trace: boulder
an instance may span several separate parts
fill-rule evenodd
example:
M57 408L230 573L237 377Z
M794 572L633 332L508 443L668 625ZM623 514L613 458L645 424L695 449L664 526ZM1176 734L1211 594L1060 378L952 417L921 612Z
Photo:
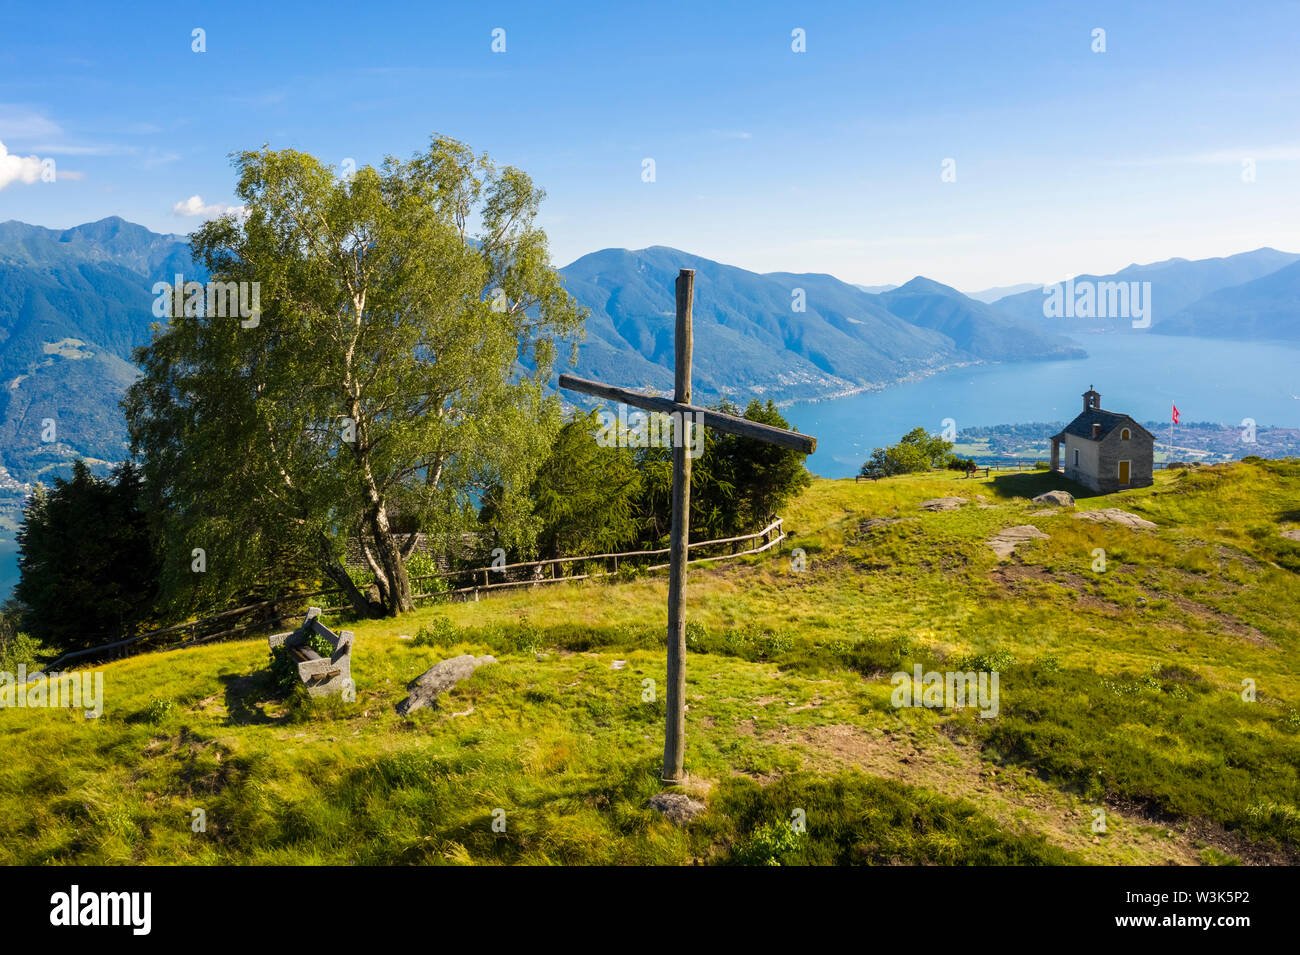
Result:
M930 499L922 502L918 507L931 511L941 511L955 509L959 508L969 503L965 498L957 497L944 497L940 498Z
M408 685L409 696L397 705L397 712L402 715L429 706L442 693L468 677L481 666L498 662L490 655L475 657L469 653L436 663Z
M1032 503L1066 507L1073 507L1076 501L1070 493L1060 490L1053 490L1039 495L1031 499Z
M1289 530L1281 531L1281 536L1286 539L1296 541L1300 541L1300 529L1293 529Z
M1000 559L1006 559L1010 557L1016 546L1029 540L1038 539L1050 539L1048 535L1032 525L1019 525L1002 530L987 542Z
M649 808L659 812L676 825L680 826L689 822L697 816L706 811L706 806L684 794L678 793L658 793L649 798Z
M1116 523L1135 529L1144 529L1155 530L1159 527L1153 522L1144 519L1135 514L1116 508L1095 509L1076 513L1072 517L1098 522Z

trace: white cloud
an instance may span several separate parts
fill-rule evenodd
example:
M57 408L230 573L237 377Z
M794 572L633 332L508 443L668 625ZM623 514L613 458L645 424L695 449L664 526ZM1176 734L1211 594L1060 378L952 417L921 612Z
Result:
M141 160L141 165L145 168L151 168L180 160L181 156L175 152L159 153L152 149L149 156Z
M1243 148L1232 150L1218 150L1199 153L1158 157L1118 160L1107 163L1109 165L1129 167L1144 167L1186 164L1207 165L1238 164L1244 159L1268 162L1289 162L1300 161L1300 145L1290 144L1260 148Z
M244 206L233 206L221 203L205 204L200 196L196 194L174 205L172 210L174 215L189 217L215 218L230 213L238 215L243 214Z
M74 144L42 143L35 146L39 151L50 154L61 155L86 156L101 156L118 155L132 150L112 144L82 145Z
M0 103L0 139L12 142L20 142L23 148L45 156L63 155L80 156L108 156L136 152L135 148L116 144L69 142L66 138L63 129L43 114L19 105Z
M34 183L40 180L42 171L42 161L36 154L25 157L9 154L4 144L0 141L0 190L14 182L20 182L26 184Z
M15 104L0 104L0 138L24 140L57 136L63 132L59 126L41 114Z

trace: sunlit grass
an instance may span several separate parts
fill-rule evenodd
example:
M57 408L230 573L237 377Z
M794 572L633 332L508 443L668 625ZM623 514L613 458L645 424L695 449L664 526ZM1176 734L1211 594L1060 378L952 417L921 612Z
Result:
M264 639L144 656L104 665L106 710L99 721L58 710L0 710L0 863L415 863L966 862L1163 861L1154 836L1118 813L1134 805L1168 820L1204 819L1225 835L1223 845L1195 848L1195 861L1228 862L1242 852L1295 854L1300 836L1300 676L1296 670L1300 545L1280 537L1300 499L1300 462L1253 462L1158 475L1156 487L1078 501L1078 508L1122 507L1158 524L1155 533L1042 513L1026 496L1052 486L1045 473L970 481L941 473L873 482L817 481L787 510L783 551L692 569L689 588L688 768L709 811L681 830L645 806L661 785L666 580L661 575L617 583L579 582L516 590L483 601L432 606L396 620L331 623L355 630L357 702L310 705L272 696ZM981 658L1001 661L1001 714L986 721L967 711L892 708L889 675L916 663L945 670ZM408 682L435 662L461 652L492 653L500 660L406 721L393 712ZM1000 529L1030 522L1049 534L1000 563L985 541ZM1110 806L1118 815L1109 841L1087 835L1087 806ZM908 772L906 753L951 762L951 782ZM991 796L963 776L965 766L1013 781ZM956 511L923 512L920 501L955 494L972 502ZM791 842L783 828L795 808L807 813L807 831ZM429 646L402 639L425 627L441 635ZM807 571L795 573L789 560L792 547L806 551ZM206 813L206 832L192 832L196 809ZM1255 703L1240 698L1246 679L1256 687ZM864 531L866 519L900 519Z

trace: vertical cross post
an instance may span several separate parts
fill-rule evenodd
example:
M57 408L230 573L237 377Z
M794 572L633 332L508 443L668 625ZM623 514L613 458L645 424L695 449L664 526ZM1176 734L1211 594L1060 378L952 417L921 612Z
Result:
M687 431L691 426L689 414L676 415L674 428L683 431L680 435L674 432L669 592L668 596L666 729L662 779L667 783L683 782L685 668L686 645L685 626L685 593L687 574L691 477L690 436ZM680 269L676 284L675 371L675 402L680 405L690 405L693 340L692 321L694 269Z
M675 396L671 400L565 374L559 376L557 385L561 388L671 416L673 423L673 468L667 638L666 733L661 779L669 785L685 782L683 762L684 740L686 628L685 594L689 556L689 514L691 477L690 428L707 427L806 454L816 451L816 438L690 404L693 342L692 318L694 269L681 269L676 284L675 369Z

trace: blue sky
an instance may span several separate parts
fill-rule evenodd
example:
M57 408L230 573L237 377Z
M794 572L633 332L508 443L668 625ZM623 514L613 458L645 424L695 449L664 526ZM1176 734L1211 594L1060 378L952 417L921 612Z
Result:
M437 130L527 171L549 192L543 213L557 266L598 248L669 245L754 270L818 271L863 284L900 283L919 273L966 290L1113 270L1133 262L1230 254L1267 245L1300 252L1300 3L756 3L708 4L176 3L90 4L7 4L0 56L0 216L59 228L116 214L159 231L185 233L234 198L229 152L262 144L306 150L336 164L410 156ZM28 156L55 159L56 182L23 182ZM205 29L207 53L192 53L191 29ZM505 29L506 52L491 51L493 29ZM806 53L790 49L795 28L806 31ZM1106 52L1092 52L1095 28L1105 29ZM941 181L942 163L955 159L956 181ZM655 182L641 181L645 158L655 160ZM1245 159L1255 160L1255 181L1242 181Z

